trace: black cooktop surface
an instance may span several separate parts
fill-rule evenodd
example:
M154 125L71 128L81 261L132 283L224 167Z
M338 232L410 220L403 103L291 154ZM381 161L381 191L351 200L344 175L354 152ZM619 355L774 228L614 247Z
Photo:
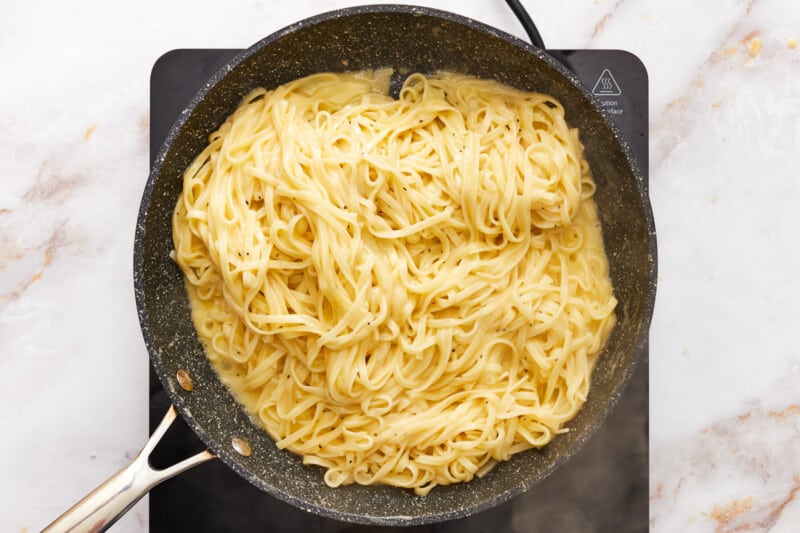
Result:
M344 532L396 531L419 532L497 532L622 533L647 531L648 524L648 367L646 358L640 364L620 401L597 432L575 456L553 474L527 492L503 504L470 517L437 524L407 528L389 528L355 525L313 515L274 498L246 482L220 461L210 461L154 488L149 495L150 532L194 531L233 532L265 531ZM610 118L620 126L646 178L648 166L648 86L646 70L639 60L627 52L604 50L553 51L548 51L573 71L598 98ZM150 142L151 163L176 118L204 82L240 50L186 49L168 52L157 61L151 73ZM156 468L166 466L202 449L202 443L179 417L153 454L151 461ZM150 431L160 422L169 405L169 400L151 367L149 403Z

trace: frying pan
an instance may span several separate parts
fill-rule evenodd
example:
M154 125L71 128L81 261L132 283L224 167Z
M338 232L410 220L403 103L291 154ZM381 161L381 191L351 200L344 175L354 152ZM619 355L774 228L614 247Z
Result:
M593 97L574 75L548 54L494 28L454 14L422 7L376 5L343 9L315 16L278 31L238 55L206 83L176 121L156 159L143 194L135 237L134 278L138 312L145 343L153 365L174 406L133 464L117 474L51 525L52 530L103 530L156 483L215 456L252 484L274 496L303 509L340 520L369 524L417 525L462 517L504 502L542 480L573 455L601 423L617 401L646 343L655 298L656 246L654 223L644 181L618 129L605 119ZM597 186L596 199L618 308L617 323L597 362L587 403L568 425L570 429L542 449L523 452L500 464L480 480L436 488L424 498L394 487L350 485L333 489L324 484L322 468L303 465L300 456L278 449L265 431L256 425L223 385L208 362L192 323L181 271L170 258L172 212L182 186L182 172L207 143L208 137L256 86L273 87L314 72L370 69L392 66L399 77L417 71L449 70L495 80L525 90L550 93L563 103L569 125L578 127ZM175 409L210 449L164 471L150 469L147 456L176 415Z

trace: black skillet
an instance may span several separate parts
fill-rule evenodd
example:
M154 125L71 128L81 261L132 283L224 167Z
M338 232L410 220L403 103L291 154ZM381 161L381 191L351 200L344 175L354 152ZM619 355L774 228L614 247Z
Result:
M396 5L376 5L342 9L310 18L276 32L238 55L206 84L176 121L155 161L142 200L135 237L134 278L137 304L143 336L153 365L176 409L212 452L245 479L270 494L303 509L339 520L369 524L414 525L458 518L492 507L532 487L573 455L601 423L617 401L645 346L654 303L656 281L656 244L654 222L643 179L626 144L616 128L605 119L593 97L574 75L544 52L494 28L454 14L426 8ZM256 86L272 87L315 72L371 69L392 66L398 74L450 70L499 81L521 89L549 93L564 104L569 125L578 128L597 186L596 196L615 294L619 302L616 326L598 361L587 403L569 424L570 432L559 436L544 448L517 454L479 480L436 488L423 498L409 491L385 486L346 486L333 489L324 484L321 468L304 466L299 456L277 449L270 437L250 419L221 383L207 361L192 324L181 272L171 259L171 214L182 186L182 172L207 143L208 136L233 111L246 93ZM51 525L54 531L69 529L90 531L105 528L155 484L213 456L207 451L164 471L153 471L146 462L150 451L176 414L172 409L134 464L120 472Z

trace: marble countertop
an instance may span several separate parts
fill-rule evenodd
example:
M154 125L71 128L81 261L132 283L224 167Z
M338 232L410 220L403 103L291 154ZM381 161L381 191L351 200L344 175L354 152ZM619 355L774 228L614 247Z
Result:
M550 48L617 48L634 52L648 68L650 83L650 189L659 239L659 287L650 345L650 526L656 532L800 531L800 350L794 336L800 295L800 238L800 46L800 3L789 0L727 0L723 2L590 0L554 2L524 1ZM156 58L174 48L242 48L299 19L330 9L364 2L317 0L227 2L223 16L220 2L198 1L115 3L19 2L0 19L0 326L0 424L4 434L0 466L0 527L5 531L36 531L137 454L147 432L147 357L138 324L132 286L132 247L139 202L148 171L149 73ZM524 38L516 19L501 0L413 1L468 16ZM146 531L147 507L140 502L116 527L115 531Z

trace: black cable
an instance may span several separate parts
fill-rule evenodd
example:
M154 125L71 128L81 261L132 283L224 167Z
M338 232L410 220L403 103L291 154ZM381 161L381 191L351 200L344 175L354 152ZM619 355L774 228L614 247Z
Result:
M518 0L506 0L508 5L516 16L529 37L532 44L537 47L544 49L545 46L541 36L536 26L526 10Z

